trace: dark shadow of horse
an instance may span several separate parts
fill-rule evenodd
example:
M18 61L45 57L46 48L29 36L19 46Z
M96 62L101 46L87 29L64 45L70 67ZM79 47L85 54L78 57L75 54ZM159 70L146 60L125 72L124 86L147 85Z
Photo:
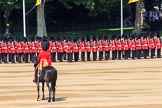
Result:
M39 101L40 95L39 90L40 92L39 84L41 81L42 85L42 91L43 95L42 100L45 100L44 89L44 85L45 81L48 88L49 95L48 100L48 102L52 102L50 101L54 102L55 100L55 95L56 87L55 89L56 85L57 75L57 70L52 66L45 66L47 67L43 67L42 70L37 69L37 90L38 94L37 101ZM38 64L38 62L37 57L34 61L34 66L35 68ZM51 90L53 93L53 98L51 98Z
M68 98L66 97L61 97L59 98L55 98L56 103L57 102L64 101ZM49 96L48 98L47 96L45 100L48 100Z

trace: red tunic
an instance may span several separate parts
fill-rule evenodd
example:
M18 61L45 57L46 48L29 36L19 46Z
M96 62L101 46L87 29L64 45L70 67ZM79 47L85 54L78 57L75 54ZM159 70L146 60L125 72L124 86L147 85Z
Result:
M17 53L22 53L23 51L22 50L21 43L16 43Z
M83 42L80 42L80 48L81 52L85 52L85 46Z
M116 47L117 45L117 50L120 51L122 50L122 44L120 40L119 40L115 43L117 43Z
M116 46L114 41L111 41L110 45L111 43L111 50L114 51L116 50Z
M15 47L13 43L9 43L9 52L13 54L13 53L17 52L15 50Z
M103 51L103 47L101 41L99 41L98 44L98 49L99 51Z
M90 42L88 40L86 43L86 52L91 52Z
M133 51L137 50L136 49L135 40L132 40L130 43L130 49Z
M155 47L154 40L152 39L149 40L149 45L151 49L154 49Z
M2 52L4 53L8 53L8 48L6 43L2 43Z
M107 41L105 41L103 42L104 50L105 51L110 51L110 48Z
M74 42L73 47L73 52L79 52L79 48L76 42L75 44Z
M48 62L48 66L50 66L52 62L51 57L51 55L49 51L42 51L44 50L40 51L39 55L38 56L38 62L39 66L41 61L42 61L42 64L41 65L44 66L44 62L47 61Z
M40 42L36 42L37 53L38 52L39 54L42 49L41 44Z
M92 43L92 52L97 52L97 48L96 43L94 40Z

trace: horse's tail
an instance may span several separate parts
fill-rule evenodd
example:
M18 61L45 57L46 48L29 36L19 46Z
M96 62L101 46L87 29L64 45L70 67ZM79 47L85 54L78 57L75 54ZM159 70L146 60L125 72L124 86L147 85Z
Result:
M55 81L57 80L57 70L53 67L51 78L54 82Z

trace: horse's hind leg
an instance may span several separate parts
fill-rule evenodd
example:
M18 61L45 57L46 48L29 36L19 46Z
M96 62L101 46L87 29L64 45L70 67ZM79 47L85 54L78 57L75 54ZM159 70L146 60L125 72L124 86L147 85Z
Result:
M52 100L54 103L55 99L55 82L52 82L51 84L53 93L53 98Z
M42 91L43 95L42 100L45 100L44 91L44 82L42 80Z
M49 97L48 102L51 102L51 88L49 84L49 81L46 81L49 93Z

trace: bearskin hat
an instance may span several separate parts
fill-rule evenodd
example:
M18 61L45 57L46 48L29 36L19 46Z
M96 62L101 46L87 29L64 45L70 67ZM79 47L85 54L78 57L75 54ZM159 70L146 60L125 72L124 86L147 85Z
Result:
M93 39L93 41L96 41L96 36L94 34Z
M157 38L160 38L160 32L157 32Z
M87 34L86 39L86 41L90 41L90 38Z
M61 41L60 37L59 36L55 37L58 39L55 40L60 41Z
M98 35L98 40L102 40L103 38L101 34L99 37Z
M104 40L108 40L108 37L106 36L104 36Z
M114 40L115 38L115 36L113 34L111 37L111 40Z
M69 37L68 36L67 41L71 42L73 40L71 39L73 38Z
M150 38L153 38L154 37L154 33L153 32L150 34Z
M43 38L41 42L42 50L47 51L49 48L49 40L45 38Z
M81 38L81 42L84 42L85 41L85 37L83 35Z

